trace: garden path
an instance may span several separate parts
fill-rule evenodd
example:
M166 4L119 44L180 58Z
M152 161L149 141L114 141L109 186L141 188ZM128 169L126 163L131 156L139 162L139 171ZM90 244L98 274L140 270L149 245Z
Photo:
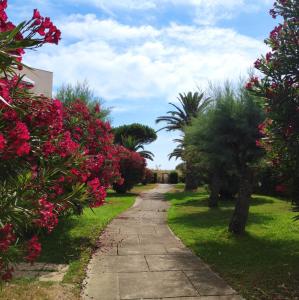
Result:
M197 300L237 300L242 298L204 263L177 239L167 225L167 210L169 205L164 199L164 193L170 190L173 186L164 184L148 192L142 193L133 207L112 221L100 238L98 251L94 255L89 265L82 297L85 300L116 300L161 299L176 300L174 299Z

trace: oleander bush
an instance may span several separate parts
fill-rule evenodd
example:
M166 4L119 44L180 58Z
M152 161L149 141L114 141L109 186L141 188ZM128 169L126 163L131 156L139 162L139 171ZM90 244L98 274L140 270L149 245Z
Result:
M102 205L106 196L106 190L113 183L121 179L119 171L119 148L113 145L113 137L109 123L102 121L99 117L101 109L97 105L92 109L88 107L84 101L78 100L67 106L57 99L49 99L43 96L36 96L30 90L31 86L25 83L22 76L18 75L18 70L23 68L22 60L25 50L36 49L48 43L58 44L61 33L49 18L42 17L37 9L34 10L33 17L28 21L23 22L16 26L8 20L6 13L7 1L1 0L0 5L0 141L0 281L11 279L13 271L13 263L24 260L32 263L37 259L43 247L39 241L40 234L50 234L56 227L60 219L70 214L80 214L85 206L96 207Z
M141 182L144 177L146 165L145 159L138 153L125 148L119 145L120 168L120 173L122 178L122 182L114 183L113 188L118 193L125 193L131 190L133 186Z

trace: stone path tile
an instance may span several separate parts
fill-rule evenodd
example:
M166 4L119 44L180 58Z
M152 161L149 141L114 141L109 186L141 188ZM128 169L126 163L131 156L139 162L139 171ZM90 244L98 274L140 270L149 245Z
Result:
M197 292L196 291L183 272L178 271L176 272L155 272L133 273L125 273L119 274L120 296L121 299L141 299L152 298L169 297L192 296L196 296Z
M96 257L93 261L92 265L90 267L90 273L97 274L104 273L108 273L131 272L138 272L149 271L147 263L143 255L133 255L131 256L127 255L125 256L114 256Z
M167 226L167 214L168 202L164 201L163 194L171 189L171 185L161 185L156 189L142 194L136 201L133 207L112 221L100 238L98 244L99 248L91 260L88 269L82 296L83 300L135 300L139 299L180 300L240 300L241 298L215 273L177 239Z
M142 245L138 244L140 245L134 245L126 246L120 245L118 249L118 255L138 255L155 254L153 255L160 254L167 254L166 248L161 244L156 244Z
M182 270L182 271L189 270L209 270L205 264L192 254L188 255L146 255L146 258L150 271L161 271Z
M232 295L237 293L229 286L225 283L226 282L213 272L209 270L202 270L200 271L186 271L184 272L189 279L195 287L201 296L211 296Z
M101 275L99 276L89 276L84 284L88 284L87 289L84 290L82 296L83 299L104 300L113 300L120 299L119 296L118 273L101 273Z

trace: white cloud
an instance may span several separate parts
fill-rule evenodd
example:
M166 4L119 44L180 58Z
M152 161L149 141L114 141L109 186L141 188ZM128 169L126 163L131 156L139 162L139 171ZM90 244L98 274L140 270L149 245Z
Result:
M75 82L79 80L87 79L98 94L107 100L120 99L131 99L154 98L167 101L175 98L177 93L196 89L196 85L204 85L209 80L223 80L227 78L237 78L249 68L256 57L261 53L266 51L264 44L252 38L242 35L231 29L225 29L214 27L183 26L175 24L160 29L150 26L132 26L124 25L112 20L101 20L92 15L74 15L65 19L60 25L65 39L59 47L50 46L33 53L29 53L26 60L30 65L54 71L56 85L66 82Z

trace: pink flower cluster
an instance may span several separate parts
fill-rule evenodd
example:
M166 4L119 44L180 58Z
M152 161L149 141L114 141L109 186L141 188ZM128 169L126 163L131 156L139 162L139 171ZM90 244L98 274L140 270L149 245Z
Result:
M47 201L46 197L44 197L38 200L39 204L38 214L41 216L35 221L36 225L42 228L46 228L49 234L50 233L51 233L58 223L58 217L56 213L55 212L55 205L52 203Z
M27 255L25 258L28 262L33 263L39 256L42 249L41 245L38 240L38 238L37 236L33 236L28 242L27 247Z
M36 26L35 31L40 35L44 37L44 41L47 43L53 43L58 44L58 43L61 38L61 31L51 22L50 18L46 17L47 18L42 17L37 9L35 9L33 13L33 17L32 18L33 22L33 26Z
M13 225L11 224L6 224L4 227L0 228L0 251L5 252L7 251L12 244L16 239L15 235L13 232Z

